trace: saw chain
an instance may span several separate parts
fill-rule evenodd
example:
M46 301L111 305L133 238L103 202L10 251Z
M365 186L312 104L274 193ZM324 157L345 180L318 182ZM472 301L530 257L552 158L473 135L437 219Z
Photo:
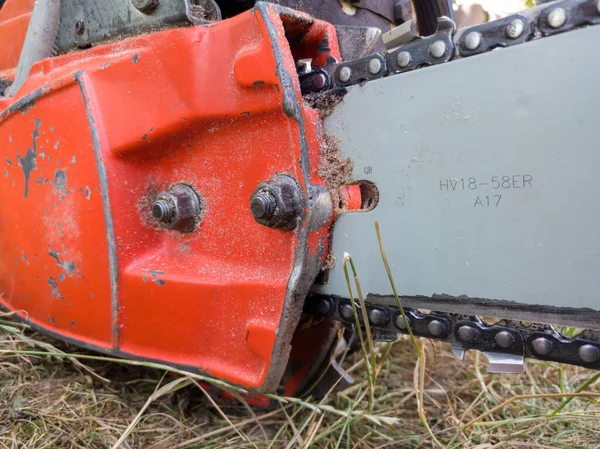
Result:
M600 335L594 330L584 330L574 337L564 336L556 329L549 325L508 320L501 320L494 323L487 322L479 317L439 312L427 312L410 308L404 308L404 317L397 304L391 305L374 304L367 302L364 311L355 299L354 309L349 299L312 293L307 299L304 310L307 314L339 321L351 329L356 327L356 316L363 327L366 319L372 331L374 340L388 342L395 340L398 334L408 334L409 326L413 335L426 338L450 343L452 352L457 359L462 360L467 350L472 349L483 352L489 360L489 372L504 373L518 373L523 371L525 357L574 365L600 370Z
M600 370L600 332L592 330L580 331L576 336L566 335L550 325L510 320L490 321L474 316L405 308L402 315L399 302L380 298L375 302L366 302L364 311L357 300L354 305L346 298L313 293L307 298L304 311L308 314L341 322L350 329L355 329L357 322L363 328L368 322L374 341L394 341L399 334L411 333L415 336L451 343L452 354L462 361L467 350L473 349L483 352L489 360L489 372L518 373L524 371L524 358L531 358L580 366ZM445 17L438 18L437 33L426 37L415 37L409 27L399 27L383 36L388 53L375 53L363 58L319 67L301 67L299 73L303 94L312 94L345 87L471 56L600 23L600 0L566 0L547 3L501 19L457 31L453 21Z
M387 50L385 54L375 53L363 58L331 64L321 67L313 67L308 64L300 64L299 69L300 82L303 95L337 89L407 72L422 68L476 55L497 49L525 43L529 41L600 23L600 0L562 0L543 4L501 19L462 29L457 31L454 22L446 17L438 17L437 32L431 36L419 37L412 34L410 22L394 29L383 36Z

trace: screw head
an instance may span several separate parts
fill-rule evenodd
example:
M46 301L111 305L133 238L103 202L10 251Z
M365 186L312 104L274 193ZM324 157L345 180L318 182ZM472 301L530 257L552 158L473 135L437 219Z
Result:
M589 363L594 363L600 359L600 352L597 347L589 344L585 344L580 347L578 351L579 356L584 362Z
M438 40L433 43L430 47L430 52L431 56L437 59L439 59L443 57L446 51L446 45L444 41Z
M402 314L398 314L395 320L395 325L398 329L403 330L407 330L407 328L403 318ZM411 324L410 322L410 318L411 317L407 316L407 320L409 325Z
M396 61L397 65L401 68L406 68L410 63L412 59L411 54L407 51L400 51L396 56Z
M338 78L340 82L345 83L349 81L351 77L352 73L352 71L349 66L348 68L347 66L341 68L338 74Z
M524 22L520 19L513 19L507 26L505 32L506 36L511 39L517 39L523 34L524 30Z
M344 304L340 309L340 314L342 318L348 321L353 319L354 315L353 309L351 305L349 304Z
M318 73L313 79L313 86L317 89L322 89L325 87L327 80L326 76L322 73Z
M560 8L555 8L550 11L547 17L547 22L550 27L554 29L557 29L561 27L565 24L567 18L566 13L564 9L559 7Z
M85 29L85 25L83 21L80 20L76 22L75 27L75 31L77 35L81 35L84 33Z
M458 333L459 337L462 341L470 342L470 341L474 340L477 335L477 334L476 330L472 327L467 325L463 325L458 329Z
M501 331L496 334L495 339L496 344L501 347L506 349L510 347L515 342L515 338L514 337L510 332L506 331Z
M132 0L132 3L136 9L145 14L149 14L153 12L157 8L159 4L159 0Z
M160 222L166 224L170 222L173 218L175 214L175 209L173 204L166 200L160 199L155 201L152 207L152 214L155 219Z
M370 74L375 75L376 75L381 72L382 67L382 63L379 59L375 57L368 62L368 70Z
M549 339L542 337L540 337L535 339L532 343L533 349L540 355L548 355L552 350L552 343Z
M277 207L277 203L275 197L269 192L258 192L251 197L250 208L252 213L255 218L268 220L273 217Z
M465 47L469 50L473 51L475 50L480 46L482 37L480 33L475 31L473 31L468 33L465 37L464 42Z
M384 325L388 322L388 318L386 313L384 310L378 309L373 309L368 312L369 321L373 324L379 326Z

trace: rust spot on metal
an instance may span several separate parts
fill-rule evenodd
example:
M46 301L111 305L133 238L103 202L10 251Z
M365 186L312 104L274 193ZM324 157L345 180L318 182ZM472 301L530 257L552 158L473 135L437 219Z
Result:
M100 66L99 65L99 70L103 70L110 66L111 64L111 62L108 62L104 64Z
M11 160L10 158L6 158L6 161L9 166L12 166L13 165Z
M76 162L76 156L74 156L76 155L72 156L71 161L72 164L75 164Z
M91 191L89 187L87 186L86 185L85 191L85 195L87 200L90 200L91 195Z
M132 58L131 57L131 61L134 63L137 63L139 60L139 56L138 54L134 54Z

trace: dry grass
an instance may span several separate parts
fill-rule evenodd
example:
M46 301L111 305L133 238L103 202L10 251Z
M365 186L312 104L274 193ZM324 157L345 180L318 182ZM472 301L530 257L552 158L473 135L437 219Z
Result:
M374 400L372 408L364 361L359 350L343 363L352 370L358 383L345 391L330 395L322 402L308 399L280 405L271 410L249 408L238 400L222 401L207 397L194 379L173 375L160 368L114 362L40 335L5 317L0 322L0 448L111 448L117 444L124 448L301 448L400 448L404 447L489 448L600 448L598 431L600 417L599 388L593 383L554 416L549 415L563 401L559 394L572 393L597 374L584 369L547 363L530 362L524 375L490 375L485 373L485 358L471 353L464 365L453 360L447 345L420 342L423 357L418 360L411 341L403 339L390 346L379 345L375 348L377 373L372 393ZM78 355L76 359L63 357L60 352Z

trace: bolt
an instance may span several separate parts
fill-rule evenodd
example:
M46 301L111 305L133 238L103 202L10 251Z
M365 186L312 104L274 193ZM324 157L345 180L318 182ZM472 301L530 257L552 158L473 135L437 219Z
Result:
M151 213L157 222L163 225L167 228L182 232L191 232L195 230L199 222L201 209L201 204L199 196L192 187L184 184L175 184L167 190L160 193L152 205Z
M401 330L405 330L407 329L406 324L402 315L403 314L399 314L396 318L395 323L396 327ZM407 316L407 320L409 325L411 324L410 321L410 317Z
M340 309L340 314L342 318L348 321L353 319L354 315L353 309L351 305L349 304L344 304Z
M505 32L506 32L506 36L511 39L516 39L520 37L523 33L524 31L524 25L521 19L513 19L507 26Z
M430 52L431 56L437 59L439 59L443 57L446 51L446 45L444 41L438 40L433 43L430 47Z
M75 31L77 35L81 35L83 34L85 30L85 26L84 22L80 20L81 21L77 21L75 25Z
M376 57L372 59L371 59L368 64L368 69L369 73L373 75L377 75L381 71L382 67L381 61L377 58Z
M428 325L428 329L431 334L435 336L439 336L443 334L444 330L444 324L438 320L431 320Z
M327 82L327 78L326 77L323 73L318 73L313 79L313 85L315 88L320 90L324 88Z
M401 68L406 68L410 63L412 59L411 55L409 52L405 51L400 51L396 56L396 61L397 65Z
M373 324L379 326L385 325L388 321L388 317L385 311L380 309L373 309L368 312L369 321Z
M551 341L546 338L542 337L540 337L535 339L532 343L533 349L540 355L548 355L551 351L553 346Z
M160 222L166 224L170 222L173 218L175 214L175 209L173 204L166 200L160 199L155 201L152 207L152 214L155 219Z
M550 27L554 29L558 29L564 25L567 19L565 10L562 8L553 8L549 13L547 17L547 22Z
M342 67L339 72L338 74L338 78L340 82L345 83L349 81L351 77L352 73L352 70L348 67Z
M482 37L480 33L475 31L472 31L467 34L464 40L464 44L467 49L473 51L477 49L480 46L481 42L481 37Z
M460 339L467 342L474 340L477 335L477 334L476 330L472 327L465 325L464 325L459 328L458 332L459 336Z
M288 230L294 230L298 223L298 220L305 208L305 200L302 189L296 180L289 175L279 174L270 179L269 181L260 183L250 197L250 211L257 223L272 228L276 228Z
M509 348L515 342L515 338L514 337L510 332L506 331L500 331L500 332L496 334L495 339L497 345L503 348Z
M266 191L267 192L259 192L255 194L251 197L250 208L253 215L256 219L261 219L268 220L272 218L275 213L277 207L277 203L275 198L270 192Z
M157 8L159 4L159 0L132 0L134 7L144 14L151 14Z
M579 348L578 352L579 356L584 362L589 363L593 363L597 361L600 357L600 352L597 347L589 344L585 344Z

